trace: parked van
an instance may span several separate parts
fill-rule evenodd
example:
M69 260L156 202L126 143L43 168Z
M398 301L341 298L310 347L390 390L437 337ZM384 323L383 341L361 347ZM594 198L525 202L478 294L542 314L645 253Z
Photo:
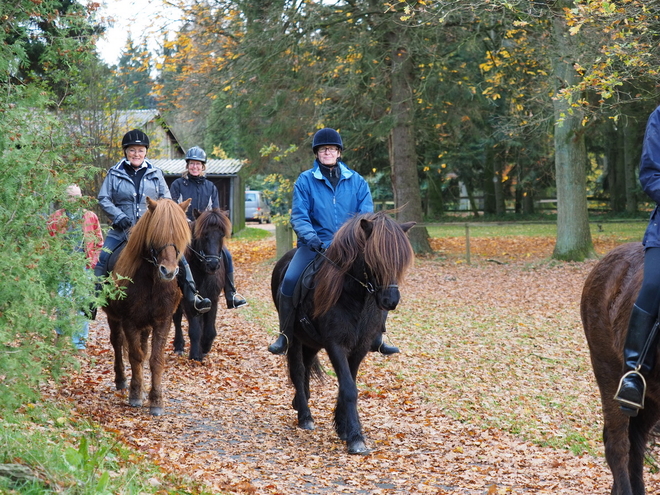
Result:
M259 223L270 223L270 217L271 215L270 208L265 199L261 191L255 191L249 190L245 192L245 221L259 221Z

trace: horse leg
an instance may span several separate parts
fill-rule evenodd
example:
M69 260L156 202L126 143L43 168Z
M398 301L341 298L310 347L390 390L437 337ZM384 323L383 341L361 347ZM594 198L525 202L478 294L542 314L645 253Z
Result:
M345 440L347 444L349 454L366 454L370 452L365 443L361 428L357 406L358 392L356 382L353 378L347 357L344 351L337 345L332 345L325 348L337 375L339 386L339 390L337 402L335 410L335 429L340 439Z
M297 411L298 425L301 429L314 430L314 422L308 404L308 391L309 387L306 378L309 374L303 358L303 345L298 341L293 341L289 347L287 354L287 358L289 370L289 375L296 391L294 397L292 404L293 408Z
M182 325L183 309L182 304L179 304L173 316L174 328L175 328L174 347L174 351L177 355L182 356L184 351L185 344L182 329Z
M631 418L629 427L630 451L628 466L633 495L644 494L645 490L643 472L646 448L650 433L660 418L660 414L658 411L658 404L647 396L645 409L641 410L637 417Z
M131 378L129 390L129 405L135 407L139 407L143 405L143 363L145 354L142 343L142 334L143 332L134 327L125 328L124 335L128 345L128 354L131 367Z
M612 400L612 408L608 413L604 406L605 418L603 432L603 439L605 450L605 456L613 477L612 495L631 495L633 494L628 471L630 444L628 436L628 428L629 418L618 411L614 410L615 406Z
M124 367L123 358L124 336L121 322L108 318L108 322L110 327L110 339L114 352L114 362L115 380L116 390L123 390L127 388L127 384Z
M202 325L203 325L201 341L201 351L203 356L207 355L210 351L213 343L217 334L215 326L218 304L217 300L212 303L212 306L209 312L202 315L203 317Z
M155 416L163 415L163 403L162 378L164 367L164 357L168 334L171 324L171 320L167 319L166 321L156 325L154 325L153 329L150 360L149 360L151 375L151 389L149 394L150 406L150 413Z
M189 359L191 360L202 361L202 352L200 347L201 335L202 331L201 326L202 315L197 315L195 316L189 315L189 327L188 332L190 349L189 350Z

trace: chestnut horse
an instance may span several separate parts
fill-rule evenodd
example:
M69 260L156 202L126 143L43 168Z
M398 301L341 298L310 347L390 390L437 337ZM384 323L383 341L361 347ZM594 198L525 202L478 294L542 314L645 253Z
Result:
M322 349L326 350L337 376L339 388L334 417L335 429L340 439L346 441L349 454L365 454L370 451L366 446L357 409L358 391L356 381L359 366L368 352L373 341L382 331L385 312L395 310L400 298L398 283L415 260L413 250L405 233L413 226L414 222L400 225L385 212L358 215L350 219L339 229L326 253L320 260L321 264L310 285L308 294L297 305L294 332L287 354L289 374L295 389L293 404L298 413L298 426L303 429L315 429L308 403L310 396L309 382L311 374L321 374L317 353ZM272 274L271 289L274 302L278 306L279 287L295 250L291 250L278 261Z
M630 243L619 246L611 251L598 262L585 281L581 302L581 317L590 352L592 365L600 392L604 421L603 437L605 449L605 456L613 476L612 495L641 495L645 493L643 470L646 448L651 432L660 418L660 366L656 366L648 377L645 404L636 417L630 417L622 413L614 397L624 371L623 350L631 311L641 286L643 277L644 249L641 243Z
M143 405L143 362L149 353L149 338L151 334L151 354L149 361L151 374L150 413L157 416L163 413L163 400L161 383L164 365L164 354L173 314L182 296L176 278L179 268L179 261L191 239L191 235L185 212L191 200L179 204L169 199L152 200L147 197L148 210L132 228L126 245L119 255L112 272L115 283L124 288L125 296L108 302L104 309L107 315L110 328L110 338L114 351L115 384L118 390L127 388L123 359L123 347L127 347L132 372L129 393L129 405L138 407Z
M210 350L216 335L215 323L218 307L219 296L224 287L225 275L225 265L222 259L224 240L231 235L231 223L226 213L217 208L200 213L196 208L193 212L195 221L190 224L192 235L192 241L185 253L196 285L200 293L211 300L212 305L209 311L201 315L197 313L189 302L182 300L173 317L175 329L174 348L175 353L182 355L184 351L184 339L182 329L182 318L184 311L188 322L188 334L190 343L189 356L191 360L201 361ZM180 279L180 284L186 282Z

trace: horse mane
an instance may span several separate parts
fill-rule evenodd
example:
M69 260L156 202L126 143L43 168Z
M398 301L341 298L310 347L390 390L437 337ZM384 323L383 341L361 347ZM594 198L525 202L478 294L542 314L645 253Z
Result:
M231 235L232 227L231 222L227 215L219 208L214 208L214 209L203 211L195 220L192 226L192 236L193 240L196 240L204 238L207 232L215 228L219 228L223 232L225 238L229 238Z
M414 261L414 253L408 237L399 224L384 211L374 213L366 213L351 217L337 232L325 255L331 261L323 263L315 277L316 283L313 317L318 317L324 314L337 303L343 288L344 280L346 275L361 255L377 286L388 285L393 280L401 280Z
M115 267L114 272L124 277L132 279L140 266L144 262L150 248L157 249L173 243L181 257L191 240L191 233L184 210L175 202L164 197L150 204L146 212L131 229L126 246L120 254ZM120 281L124 285L128 282Z

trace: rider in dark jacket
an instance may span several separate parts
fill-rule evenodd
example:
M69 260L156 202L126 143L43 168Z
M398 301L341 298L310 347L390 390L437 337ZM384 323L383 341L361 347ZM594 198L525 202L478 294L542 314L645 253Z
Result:
M644 376L648 376L653 367L658 343L658 316L660 304L660 218L660 125L660 105L649 117L644 138L640 167L639 179L643 190L656 204L643 238L644 252L644 266L642 286L632 310L624 347L624 370L615 399L619 402L621 411L631 417L637 416L639 409L643 409L646 384Z
M343 149L343 141L335 129L325 128L318 131L313 138L312 149L316 158L311 168L301 173L294 186L291 216L291 224L297 236L297 249L285 273L279 296L279 310L280 334L277 340L267 348L270 352L276 354L284 354L287 350L293 331L295 309L293 303L294 288L304 269L318 253L329 246L335 234L347 219L357 214L373 212L373 203L368 184L362 176L350 169L340 160ZM381 333L372 345L371 350L387 354L398 353L399 349L384 342ZM383 311L384 323L388 313Z
M93 273L99 278L106 275L108 261L112 253L126 240L130 229L146 211L146 197L153 199L172 198L161 170L155 167L145 158L150 144L148 136L140 130L131 130L125 134L122 140L122 146L125 157L109 170L98 195L99 204L111 223L111 227L105 239L104 245ZM188 283L183 291L183 296L192 303L194 308L200 313L208 312L211 306L211 300L199 296L187 262L182 256L181 264L185 272Z
M172 184L170 191L174 200L179 204L191 197L192 201L187 211L188 220L192 221L194 209L204 211L219 207L218 191L215 185L205 177L204 172L206 168L207 156L204 150L199 147L192 147L186 154L186 170L181 178L176 179ZM225 280L224 293L228 309L238 308L247 305L247 301L235 289L233 261L229 251L224 245L222 258L225 265Z

